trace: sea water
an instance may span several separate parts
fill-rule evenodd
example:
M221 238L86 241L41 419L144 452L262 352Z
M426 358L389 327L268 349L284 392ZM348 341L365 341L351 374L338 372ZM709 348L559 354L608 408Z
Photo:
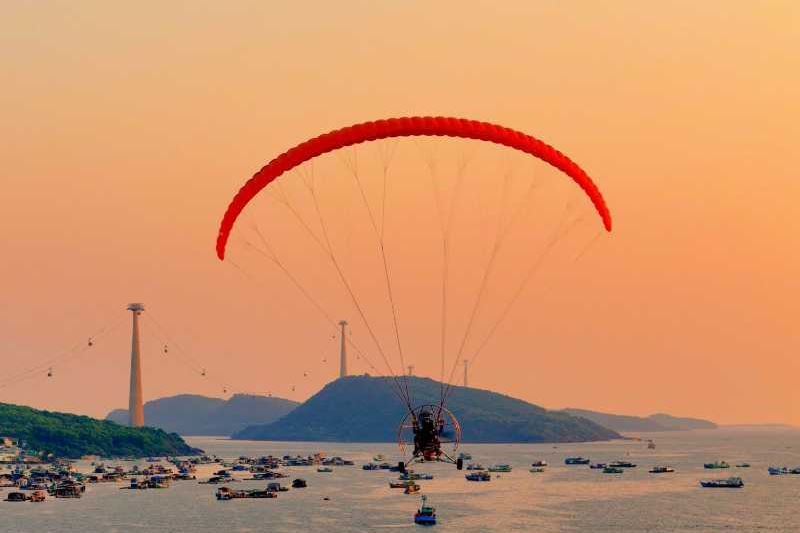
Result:
M433 473L435 480L418 482L439 516L435 531L482 532L528 531L533 532L611 532L800 531L800 475L769 476L766 469L771 465L800 467L800 430L784 428L724 428L716 430L639 434L655 441L656 449L648 449L645 441L628 440L576 444L462 445L462 449L486 467L499 462L513 465L512 473L493 474L491 482L469 482L450 464L415 465L417 472ZM168 490L120 490L124 483L89 484L82 500L50 499L41 504L0 502L0 532L126 532L138 531L177 532L359 532L417 528L412 519L421 498L387 486L398 475L384 470L366 472L360 467L379 453L394 461L399 457L397 447L389 444L351 444L238 441L209 437L189 437L189 444L228 459L245 456L323 453L356 460L356 466L333 467L333 473L318 473L315 467L286 467L291 478L280 480L288 485L295 476L308 480L308 487L280 493L278 498L217 501L214 494L219 485L201 485L194 481L175 481ZM639 465L618 476L580 466L564 466L564 457L581 455L599 463L622 459ZM741 489L702 489L698 480L736 475L742 477L746 486ZM722 470L704 470L703 463L725 459L733 468ZM674 466L676 473L651 475L647 470L654 465ZM228 485L234 488L264 488L266 481L245 481ZM542 474L527 471L534 460L545 460L550 464ZM198 481L222 466L209 464L198 470ZM739 462L751 463L751 469L734 468ZM78 469L89 473L91 466L82 461ZM2 498L10 489L1 489ZM235 473L242 479L248 473Z

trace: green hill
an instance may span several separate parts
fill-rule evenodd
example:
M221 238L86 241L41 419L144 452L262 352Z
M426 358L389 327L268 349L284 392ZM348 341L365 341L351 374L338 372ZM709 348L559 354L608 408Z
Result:
M286 415L296 407L298 403L287 399L255 395L237 394L227 400L196 395L184 394L150 401L144 404L145 423L149 426L156 427L183 435L222 435L227 436L250 425L270 423ZM118 409L109 413L106 418L125 425L128 420L128 410Z
M591 420L603 426L619 432L641 432L664 431L676 431L696 429L714 429L718 426L710 421L700 419L676 417L666 414L656 414L645 417L611 414L581 409L569 408L563 412Z
M201 451L187 445L179 435L154 428L132 428L109 421L98 420L86 416L38 410L29 407L0 403L0 436L9 436L24 442L28 449L52 453L59 457L76 458L86 455L97 455L105 457L131 457L177 455L190 455Z
M397 427L405 413L403 406L392 391L389 377L351 376L334 381L286 416L270 424L250 426L234 434L232 438L262 440L364 442L390 442L396 440ZM461 422L464 442L487 443L535 442L577 442L613 439L621 437L617 433L588 420L557 411L551 411L515 398L484 390L454 386L447 406ZM440 383L426 378L410 377L409 384L415 404L437 403L440 393Z

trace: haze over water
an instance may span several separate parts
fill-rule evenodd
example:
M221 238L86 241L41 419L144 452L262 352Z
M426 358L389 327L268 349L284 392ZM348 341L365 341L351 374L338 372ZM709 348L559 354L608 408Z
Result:
M648 450L644 442L621 441L586 444L534 445L463 445L481 464L510 463L515 469L486 483L466 482L463 473L448 465L419 465L416 471L434 473L435 480L419 482L439 515L436 531L476 532L534 531L544 533L583 531L684 533L702 531L751 531L792 532L800 530L800 517L795 504L800 496L800 475L768 476L768 465L800 465L800 431L777 428L726 429L648 434L657 444L656 450ZM293 489L272 500L235 500L221 503L213 498L217 486L188 481L176 482L167 490L121 491L117 483L89 485L81 500L49 500L43 504L0 504L0 532L35 533L43 531L88 532L168 531L231 532L270 531L286 533L301 531L361 532L416 528L411 518L419 503L418 496L407 496L387 485L398 474L360 469L376 452L394 458L397 446L384 444L283 443L221 440L200 437L187 439L189 443L226 458L272 454L307 454L321 450L355 460L356 466L334 468L333 474L317 473L315 467L290 467L289 474L309 480L307 489ZM621 475L603 474L586 466L564 466L563 458L579 454L603 463L623 458L639 465ZM701 489L697 480L722 477L740 474L746 485L740 490ZM701 465L716 460L750 463L752 468L708 471ZM677 473L656 475L646 472L654 464L673 465ZM529 464L539 458L551 463L544 473L528 473ZM266 482L242 482L228 485L237 488L261 488ZM207 466L198 471L198 479L215 468Z

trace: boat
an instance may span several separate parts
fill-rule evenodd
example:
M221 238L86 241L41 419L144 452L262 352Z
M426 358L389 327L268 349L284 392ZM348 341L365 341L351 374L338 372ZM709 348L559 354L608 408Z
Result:
M605 463L592 463L594 464L590 464L590 469L603 469L607 467L608 465Z
M669 473L673 473L675 472L674 468L667 466L654 466L647 472L654 474Z
M399 480L433 480L434 478L433 474L423 473L416 473L412 471L407 471L399 476Z
M608 466L614 468L635 468L637 465L628 461L626 461L618 460L611 463L610 462Z
M282 486L279 482L273 482L268 484L266 489L267 491L278 492L285 492L289 490L289 488L287 487Z
M170 478L163 476L150 476L152 477L148 481L149 488L160 489L170 488Z
M234 482L239 482L240 480L234 478L219 476L213 476L206 481L201 481L197 483L202 484L216 484Z
M471 471L481 470L485 470L484 466L479 463L470 463L466 466L466 470Z
M435 508L427 504L427 496L423 495L420 508L417 511L414 516L414 523L421 525L436 525L436 515Z
M587 465L591 463L590 459L581 457L569 457L565 459L565 464L568 465Z
M538 460L531 463L532 468L533 467L544 467L548 466L548 465L547 461L542 460Z
M737 468L749 468L752 466L748 463L741 463L736 465Z
M740 477L731 477L726 479L708 480L704 480L700 481L701 486L705 488L741 488L745 485Z
M292 480L292 487L295 488L306 488L307 484L306 480L299 478Z
M277 491L265 490L245 490L245 498L275 498L278 496Z
M800 467L796 467L789 471L791 472L788 473L795 475L800 475Z
M275 491L263 490L234 490L227 487L220 487L216 492L216 497L218 500L225 501L234 499L253 498L259 499L268 498L277 498L277 494Z
M378 464L376 463L369 463L362 465L362 469L365 470L371 471L372 470L379 470L380 468Z
M491 477L490 473L485 471L477 471L465 475L466 480L471 481L490 481Z
M215 495L217 500L225 501L230 500L236 498L242 497L241 491L234 491L228 487L225 486L218 488Z
M127 489L134 490L145 489L149 488L149 484L145 481L141 481L137 478L130 478L128 487L121 487L121 489Z
M30 502L44 502L46 499L46 495L45 491L39 490L37 490L33 492L29 498Z
M321 466L317 468L317 472L322 473L332 473L333 471L333 469L329 467L325 466Z
M541 467L531 467L529 470L529 472L534 473L540 473L545 472L545 468Z
M611 466L605 466L607 467L603 468L602 473L609 474L621 474L624 472L623 468L619 467Z
M705 469L725 469L730 468L730 466L727 462L723 461L716 461L712 463L705 463L704 466Z
M404 493L407 494L413 494L419 492L421 489L420 485L416 484L410 484L405 488Z
M61 485L56 488L55 493L55 498L81 498L83 493L79 485L71 484L67 484L65 485Z
M790 473L789 469L788 468L784 466L785 467L769 467L767 472L771 475L785 475Z
M382 454L378 454L373 457L373 461L374 461L377 463L385 462L386 461L386 457Z
M10 502L23 502L28 501L28 497L25 493L21 492L9 492L6 497L5 501Z
M407 486L415 484L413 481L403 481L393 482L389 481L389 487L395 489L400 488L405 489Z
M488 468L488 471L491 472L507 473L512 471L512 467L510 465L506 464L496 464L498 465L493 465Z

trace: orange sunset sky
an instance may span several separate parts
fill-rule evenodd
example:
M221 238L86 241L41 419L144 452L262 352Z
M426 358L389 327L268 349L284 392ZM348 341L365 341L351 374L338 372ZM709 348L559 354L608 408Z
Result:
M5 0L0 8L0 225L0 401L100 416L127 403L130 301L142 301L149 307L143 324L145 400L185 392L219 396L258 391L304 400L337 375L330 327L275 275L259 286L213 254L218 223L231 197L246 179L278 153L314 135L356 122L392 116L427 114L461 116L505 125L544 139L574 158L597 180L615 217L614 233L602 237L581 260L552 263L550 280L526 292L470 374L471 385L509 394L551 408L570 406L641 415L657 412L706 417L722 423L800 423L800 361L800 179L800 4L794 1L339 2L36 2ZM39 372L7 380L78 345L109 323L115 326L91 348L54 363L52 379ZM408 318L432 302L407 290L399 313ZM438 363L416 359L417 373L438 378ZM411 195L423 178L401 164ZM354 322L354 337L365 339L350 308L332 310ZM166 330L171 353L163 354L155 324ZM497 189L487 180L476 197L492 199ZM314 277L320 265L310 262L297 271ZM400 235L405 221L395 213L392 235ZM353 361L353 372L370 370Z

